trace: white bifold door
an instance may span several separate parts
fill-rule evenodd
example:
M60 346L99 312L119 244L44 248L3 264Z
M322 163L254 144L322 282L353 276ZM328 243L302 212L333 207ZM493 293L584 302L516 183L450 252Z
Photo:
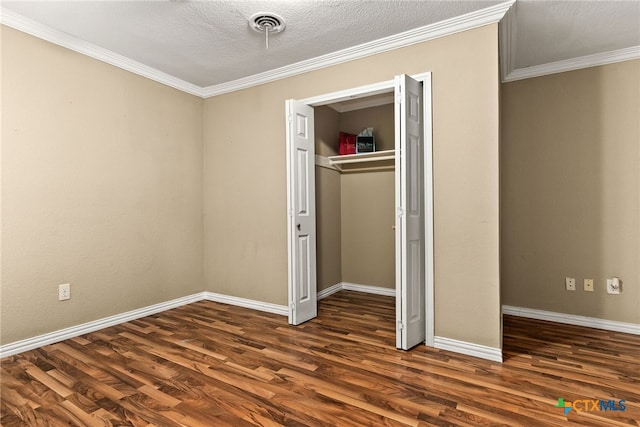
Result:
M286 104L287 124L287 140L288 198L289 270L289 292L290 296L289 323L297 325L317 316L316 255L316 220L315 197L315 150L314 127L314 111L312 107L295 100L288 100Z
M396 200L396 292L397 348L407 349L425 341L426 318L425 311L425 234L424 105L422 83L406 75L395 77L395 186ZM316 261L314 108L303 102L289 99L286 103L287 127L287 178L289 274L289 323L296 325L311 319L317 316Z
M396 309L397 330L396 335L396 347L406 350L425 341L426 323L425 318L425 249L424 166L423 91L422 84L406 75L400 75L395 77L395 121L396 149L395 172L396 214Z

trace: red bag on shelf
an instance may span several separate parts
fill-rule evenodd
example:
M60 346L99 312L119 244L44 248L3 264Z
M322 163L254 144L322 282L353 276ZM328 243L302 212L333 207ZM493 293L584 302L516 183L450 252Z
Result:
M356 141L357 135L343 132L340 132L339 141L339 154L341 155L352 154L356 154Z

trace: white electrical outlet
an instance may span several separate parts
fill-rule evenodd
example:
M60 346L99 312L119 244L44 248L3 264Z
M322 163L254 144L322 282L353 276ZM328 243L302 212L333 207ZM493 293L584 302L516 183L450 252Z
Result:
M615 277L612 278L608 279L607 280L607 293L617 295L621 293L622 287L622 282L619 278Z
M595 291L594 290L594 280L592 279L584 279L584 286L583 284L584 291L591 292Z
M70 299L70 284L60 284L59 286L58 293L59 301L68 300Z
M566 277L565 280L565 284L566 290L573 291L577 290L576 289L575 278Z

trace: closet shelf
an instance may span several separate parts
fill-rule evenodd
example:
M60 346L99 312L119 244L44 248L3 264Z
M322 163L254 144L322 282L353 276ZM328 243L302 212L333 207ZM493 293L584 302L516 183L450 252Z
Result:
M386 150L369 153L365 153L344 155L332 156L328 157L329 161L332 166L337 166L345 164L365 163L372 162L391 160L395 160L395 150Z

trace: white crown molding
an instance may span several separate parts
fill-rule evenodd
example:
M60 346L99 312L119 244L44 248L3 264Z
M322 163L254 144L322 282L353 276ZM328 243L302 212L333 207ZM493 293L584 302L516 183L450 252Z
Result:
M39 38L90 57L179 90L196 96L203 97L203 91L202 87L190 83L106 49L97 46L63 32L41 24L5 8L0 8L0 23Z
M210 301L232 305L256 310L286 316L288 315L288 307L283 305L279 305L260 301L237 297L211 292L204 292L204 299Z
M137 319L205 299L205 293L202 292L141 308L89 322L15 342L0 346L0 358L9 356L58 342L119 324Z
M546 311L542 310L503 305L502 310L503 314L554 322L578 326L583 326L587 327L631 334L640 335L640 324L629 323L576 315Z
M515 54L516 38L517 34L516 29L516 24L517 2L514 2L513 6L505 13L505 15L499 24L499 54L501 76L503 80L513 71L513 63L515 59Z
M5 8L0 8L0 23L93 58L193 95L206 98L247 88L358 59L395 49L419 43L499 22L516 0L510 0L503 3L422 27L300 62L236 80L203 88L103 48L99 47L75 37L36 22Z
M501 349L481 345L438 336L434 336L434 347L438 349L449 351L493 361L502 363L503 359Z
M203 98L215 96L251 87L395 49L423 42L494 23L500 22L500 50L502 83L635 59L640 59L640 46L633 47L519 69L513 69L516 32L515 28L516 0L511 0L477 11L339 51L240 79L203 88L113 52L36 22L5 8L0 7L0 20L2 24L133 73L184 92Z
M490 7L425 26L328 54L251 76L224 83L203 88L203 97L207 98L247 88L335 65L411 45L469 30L490 24L499 22L516 0L511 0Z
M590 55L524 68L513 70L503 79L503 83L537 77L558 73L599 66L636 59L640 59L640 45L627 48Z

